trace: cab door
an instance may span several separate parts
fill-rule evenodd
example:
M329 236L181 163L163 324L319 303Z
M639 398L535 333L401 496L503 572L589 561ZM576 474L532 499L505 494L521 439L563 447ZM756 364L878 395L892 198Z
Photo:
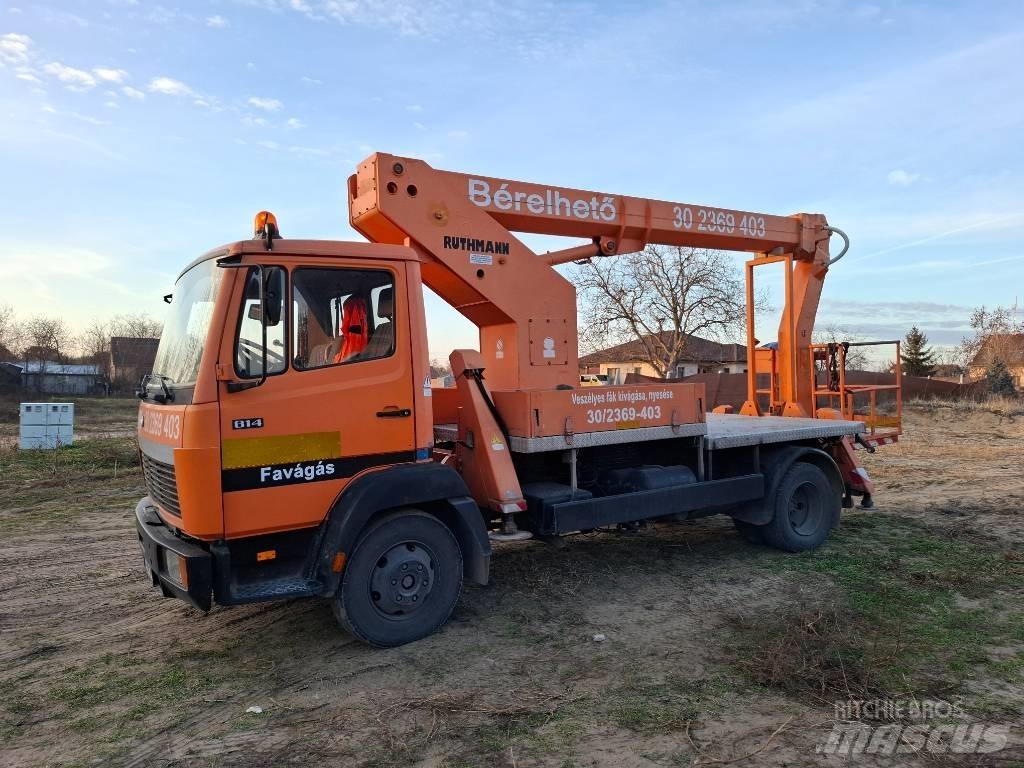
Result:
M239 314L233 343L221 352L221 370L231 369L237 382L221 381L222 479L226 537L230 538L318 525L341 490L353 477L372 468L415 460L414 396L405 265L400 262L354 259L350 262L289 259L279 274L288 283L274 300L275 287L264 285L264 300L282 302L278 313L260 311L260 276L254 269L246 277L238 299ZM264 380L262 369L263 315L280 314L280 322L267 328L267 368ZM273 279L266 266L261 270L265 281ZM239 385L261 381L259 385L239 390Z

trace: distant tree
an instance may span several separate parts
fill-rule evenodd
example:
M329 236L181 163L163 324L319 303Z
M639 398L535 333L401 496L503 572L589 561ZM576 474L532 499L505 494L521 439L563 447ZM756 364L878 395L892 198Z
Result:
M943 375L950 376L963 376L966 372L961 357L960 351L956 348L945 347L935 351L936 357L936 365L943 367Z
M111 336L117 336L135 338L159 338L162 330L162 324L143 312L135 314L121 314L116 316L111 320L109 330Z
M449 363L446 361L442 361L436 358L430 359L430 368L431 378L442 378L451 374L451 369Z
M84 357L97 362L109 354L111 331L111 326L109 322L95 318L78 337L78 346L80 354Z
M828 324L820 328L816 328L813 333L813 342L819 344L840 344L844 342L860 342L866 340L860 334L848 332L833 324ZM869 358L863 347L851 347L847 349L845 358L847 370L857 370L861 371L868 370L870 365Z
M14 358L19 350L23 337L23 330L17 319L14 308L9 304L0 305L0 360L8 361Z
M985 378L986 387L989 393L995 395L1016 396L1017 392L1012 375L1003 360L996 358L992 362L988 367L986 371Z
M63 362L69 354L72 340L71 332L62 318L37 315L24 322L24 335L27 345L24 355L26 360L43 362L50 361Z
M743 277L724 252L700 248L648 245L643 251L614 258L596 258L581 265L571 277L577 288L580 306L581 347L586 351L632 341L639 341L643 358L663 377L672 377L683 358L690 335L715 341L742 336L746 318ZM759 299L757 309L764 309L765 299Z
M928 347L927 336L914 325L905 336L901 349L901 355L903 366L903 373L910 376L923 377L932 377L935 373L935 359L933 351Z

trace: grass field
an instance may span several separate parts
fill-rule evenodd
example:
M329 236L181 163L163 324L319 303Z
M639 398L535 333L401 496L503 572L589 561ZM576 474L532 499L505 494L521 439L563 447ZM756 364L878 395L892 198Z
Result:
M1000 412L910 408L904 440L868 458L879 490L874 511L852 510L823 549L795 556L745 544L725 519L661 526L647 534L577 536L562 551L536 542L501 546L494 559L490 587L467 587L450 624L434 637L388 652L364 648L338 629L326 601L304 600L198 612L177 601L161 599L143 575L131 517L134 503L144 493L133 439L134 401L79 401L79 442L57 452L19 452L6 443L0 452L0 765L162 765L544 766L837 765L850 761L815 752L836 721L836 703L854 699L942 700L955 703L960 720L1011 724L1007 747L990 754L861 755L856 765L1024 766L1024 475L1024 422ZM0 413L0 435L14 435L17 413Z

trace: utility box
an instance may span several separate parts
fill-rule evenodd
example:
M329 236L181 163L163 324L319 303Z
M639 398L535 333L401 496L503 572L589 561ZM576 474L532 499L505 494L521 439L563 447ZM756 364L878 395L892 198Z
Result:
M19 448L24 449L51 449L74 443L74 403L20 403L20 435Z

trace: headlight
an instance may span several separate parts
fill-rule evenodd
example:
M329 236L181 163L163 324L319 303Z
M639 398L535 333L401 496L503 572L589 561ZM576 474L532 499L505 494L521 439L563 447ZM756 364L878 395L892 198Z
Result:
M164 561L164 571L169 578L187 589L188 587L188 578L187 561L185 557L171 551L165 549L161 551Z

